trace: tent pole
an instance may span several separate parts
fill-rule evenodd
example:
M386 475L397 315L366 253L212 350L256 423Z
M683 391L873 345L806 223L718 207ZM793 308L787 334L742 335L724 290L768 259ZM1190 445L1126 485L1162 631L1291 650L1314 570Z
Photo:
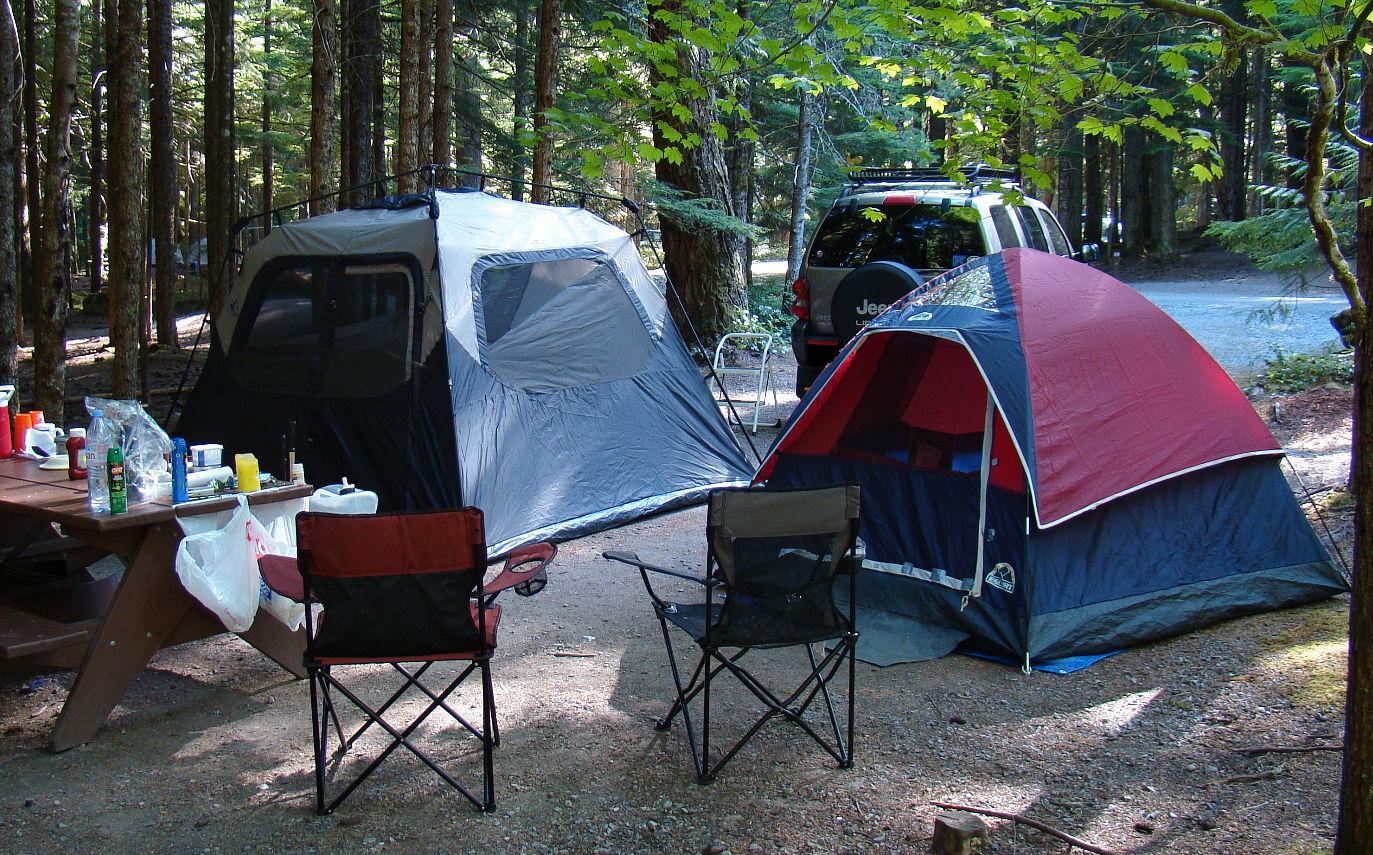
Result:
M971 598L981 598L985 566L987 504L995 414L995 405L989 389L984 420L984 429L980 471L978 535L975 573L971 590L963 598L960 605L960 611L965 609Z

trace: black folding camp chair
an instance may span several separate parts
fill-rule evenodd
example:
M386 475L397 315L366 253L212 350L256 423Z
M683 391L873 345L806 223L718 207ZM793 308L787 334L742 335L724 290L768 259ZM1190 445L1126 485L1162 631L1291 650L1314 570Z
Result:
M682 714L699 782L708 783L768 721L777 716L798 726L847 769L853 765L855 652L856 554L860 492L856 485L797 490L719 490L709 496L707 531L709 550L704 578L644 563L633 553L609 551L603 557L638 567L659 620L676 690L676 699L656 727L666 731L678 713ZM724 671L733 675L766 707L760 718L716 761L710 755L711 683ZM753 649L804 646L809 664L799 685L788 693L774 692L740 662ZM658 596L649 580L649 571L702 584L703 603L669 603ZM686 632L700 648L700 659L684 684L668 624ZM847 663L846 722L841 729L830 684ZM848 613L838 610L832 594L836 575L849 574ZM828 714L828 735L824 735L804 717L818 697ZM701 696L701 733L698 747L690 703ZM817 657L816 646L828 642L830 648Z
M546 569L557 551L551 544L538 544L513 551L498 577L484 585L487 563L482 513L473 507L454 510L366 515L302 513L297 516L298 559L265 555L259 563L265 583L285 597L324 606L319 619L306 610L307 645L304 662L310 682L318 814L334 811L397 747L404 747L481 810L494 810L493 749L500 741L490 667L502 608L493 602L508 587L525 596L539 592L547 582ZM480 798L461 784L412 739L419 725L440 708L480 742L484 786ZM326 761L330 720L340 739L340 758L375 724L391 740L352 781L326 804ZM336 676L345 666L391 664L404 680L379 706L369 703ZM471 674L479 672L482 685L482 722L474 725L452 707L448 699ZM422 711L402 728L385 719L412 686L429 699ZM437 692L420 681L435 662L465 662L443 689ZM358 707L366 719L351 735L345 738L334 697L339 694Z

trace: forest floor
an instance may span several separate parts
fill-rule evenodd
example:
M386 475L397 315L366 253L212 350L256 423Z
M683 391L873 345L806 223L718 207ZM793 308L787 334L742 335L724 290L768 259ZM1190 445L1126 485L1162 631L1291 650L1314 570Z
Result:
M1024 814L1117 853L1302 854L1329 851L1335 826L1340 754L1334 751L1249 755L1249 747L1321 748L1341 741L1348 598L1236 620L1124 652L1071 675L1034 673L957 654L921 664L858 668L856 768L843 771L793 729L773 722L708 786L696 785L680 724L664 735L651 726L668 702L670 683L659 632L636 574L599 558L605 548L631 549L668 567L695 568L703 554L704 510L694 507L563 544L543 594L506 603L494 673L503 742L496 754L497 811L481 816L411 757L395 755L333 816L314 816L307 689L231 635L161 652L114 711L97 741L57 756L44 750L46 736L71 685L71 672L0 671L0 839L6 852L182 852L716 853L925 852L939 800ZM1339 486L1347 472L1352 408L1349 390L1327 388L1254 404L1287 449L1346 555L1352 538L1351 514ZM1065 843L993 818L989 851L1030 855L1065 852ZM470 782L480 781L471 739L429 726L422 737L438 758L456 763ZM716 697L717 739L746 727L752 699L735 690ZM74 342L73 379L103 351L95 338ZM151 385L174 385L181 368L170 358ZM795 400L785 367L778 379L784 413ZM371 671L374 694L391 676ZM764 672L785 667L766 655ZM192 337L200 318L183 322Z

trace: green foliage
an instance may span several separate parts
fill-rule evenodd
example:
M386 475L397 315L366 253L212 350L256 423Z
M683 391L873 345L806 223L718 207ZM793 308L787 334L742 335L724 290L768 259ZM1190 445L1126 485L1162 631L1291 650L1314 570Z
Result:
M774 353L780 348L786 349L790 338L790 331L794 318L784 305L786 286L781 275L755 276L748 293L748 313L739 319L731 331L768 333L774 336Z
M1353 383L1353 350L1348 350L1331 353L1307 354L1284 354L1281 350L1277 350L1274 357L1266 361L1265 367L1257 382L1268 391L1290 394L1332 383L1346 385Z
M1239 222L1219 221L1209 226L1206 235L1219 238L1228 248L1247 254L1261 269L1300 271L1325 263L1315 240L1301 190L1277 185L1256 185L1251 188L1268 203L1278 206L1260 214ZM1352 255L1356 213L1357 150L1343 141L1332 141L1327 150L1329 192L1325 199L1327 212L1341 241L1341 248L1347 256ZM1306 162L1276 154L1271 159L1281 171L1299 180L1306 175Z

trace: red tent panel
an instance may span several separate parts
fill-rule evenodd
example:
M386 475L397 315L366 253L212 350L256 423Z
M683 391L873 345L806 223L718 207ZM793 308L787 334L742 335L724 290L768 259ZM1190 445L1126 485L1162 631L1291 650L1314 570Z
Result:
M1140 294L1104 273L1046 254L1021 249L1004 252L1006 270L1016 302L1033 414L1040 524L1048 525L1085 508L1149 482L1234 456L1280 450L1278 445L1243 393L1207 352L1180 326Z

